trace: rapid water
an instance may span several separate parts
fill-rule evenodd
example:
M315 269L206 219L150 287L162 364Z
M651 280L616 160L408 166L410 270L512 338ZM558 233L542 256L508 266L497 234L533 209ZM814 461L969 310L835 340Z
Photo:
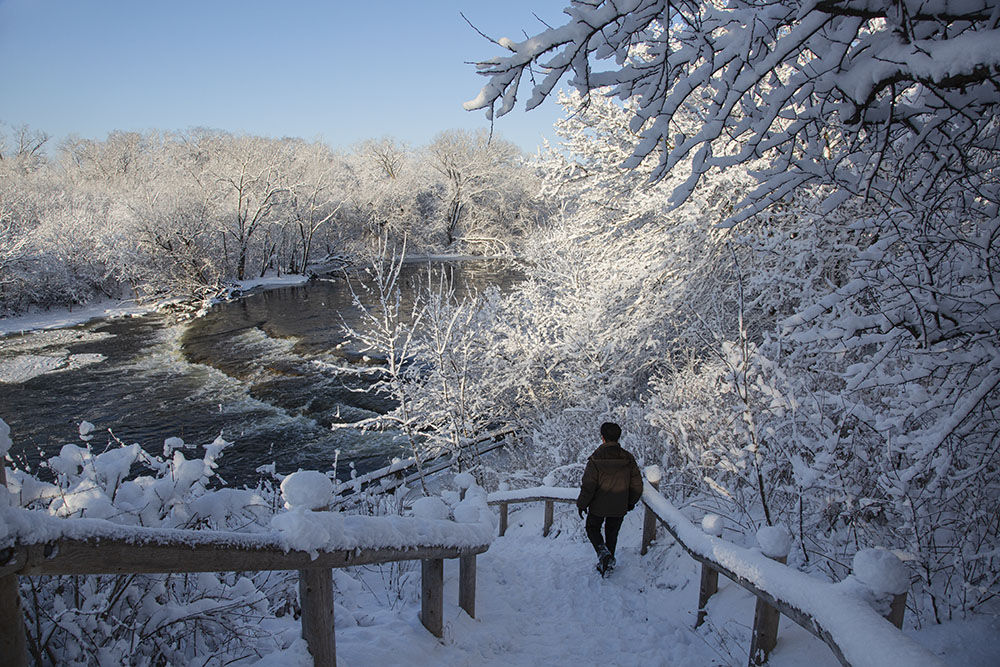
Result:
M77 427L84 419L98 427L91 445L98 451L115 439L161 454L164 438L178 436L190 445L205 445L220 435L235 444L224 452L218 472L231 484L253 483L257 467L274 462L279 473L303 468L331 470L337 460L338 476L347 477L352 463L359 474L380 467L400 452L392 433L364 433L356 429L331 429L331 423L354 422L392 408L390 401L371 392L362 376L334 369L362 365L361 351L345 332L345 325L356 329L365 325L359 310L352 305L352 292L343 276L329 276L304 285L269 290L215 306L203 317L178 325L161 315L93 322L69 329L0 338L0 417L10 425L14 444L11 453L20 464L34 467L43 455L56 455L64 443L81 444ZM492 284L506 290L519 274L507 266L478 262L448 262L457 290L480 290ZM401 287L406 312L428 271L426 264L404 266ZM363 303L373 304L375 298L350 279ZM200 455L199 448L185 453L190 458Z

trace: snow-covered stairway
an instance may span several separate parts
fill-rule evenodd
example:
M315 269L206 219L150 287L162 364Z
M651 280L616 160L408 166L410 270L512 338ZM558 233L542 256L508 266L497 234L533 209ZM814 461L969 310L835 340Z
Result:
M445 636L442 642L429 635L420 625L416 615L420 600L410 599L401 614L383 614L371 627L343 627L338 616L337 648L338 664L353 667L360 665L509 665L513 666L560 665L709 665L746 664L746 655L719 655L719 640L706 641L707 626L694 631L693 604L697 599L697 571L693 561L675 552L655 551L640 559L641 512L633 512L625 523L618 551L618 568L605 580L595 570L594 551L583 536L582 523L564 506L549 537L541 537L542 507L538 504L512 512L510 530L478 558L478 573L476 619L471 619L454 604L445 604ZM445 600L456 600L458 569L448 562L445 575ZM746 595L738 604L752 616L753 599Z
M720 580L720 592L711 600L709 621L694 630L699 574L698 564L675 546L654 547L646 556L639 556L643 513L633 511L626 519L618 549L616 570L605 580L595 570L595 556L583 533L583 524L569 505L558 505L551 536L542 538L543 506L539 503L512 509L508 531L479 556L476 619L471 619L456 606L458 565L448 562L445 577L445 627L443 642L426 633L418 620L419 600L415 589L396 610L338 610L337 651L339 665L500 666L657 666L746 665L755 598L739 586ZM833 667L839 664L827 646L787 620L769 664L780 667L809 663L811 667ZM352 614L365 618L362 625L347 628L341 619Z
M767 588L816 616L824 633L833 627L841 649L852 655L851 664L943 664L933 655L890 627L884 630L876 613L850 590L846 599L836 587L765 559L762 555L703 535L663 499L647 494L643 501L687 543L685 549L661 531L661 542L640 557L643 516L638 510L626 518L617 554L618 568L605 580L594 570L595 558L573 507L558 502L549 537L540 535L549 515L542 503L512 506L507 532L479 557L476 619L468 617L453 604L444 606L444 639L439 641L424 632L417 619L417 597L412 591L392 613L381 612L360 627L343 629L338 619L338 657L347 665L728 665L746 666L757 597L745 588L748 582L767 582ZM766 663L774 667L840 665L831 648L791 620L782 617L779 642ZM708 600L706 623L694 629L701 567L686 548L704 552L707 543L722 568L744 581L742 585L720 576L719 591ZM458 567L445 571L446 600L456 598Z

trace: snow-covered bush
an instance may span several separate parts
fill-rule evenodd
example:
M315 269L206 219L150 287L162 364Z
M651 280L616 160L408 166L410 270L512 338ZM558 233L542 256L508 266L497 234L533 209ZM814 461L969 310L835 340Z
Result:
M128 664L137 665L188 664L194 659L220 662L272 649L280 642L259 621L295 610L294 582L285 573L243 572L161 575L22 577L21 592L25 605L29 651L38 664ZM230 489L214 484L216 461L229 444L220 438L205 447L201 458L186 458L180 438L168 438L163 457L150 455L138 445L115 444L97 453L90 441L84 446L66 444L58 455L42 462L42 469L52 475L47 482L18 469L8 470L8 486L14 506L45 511L56 516L99 518L127 525L151 527L254 531L266 531L275 503L269 485L253 489ZM92 438L85 426L80 437Z
M663 435L666 472L695 492L715 494L747 528L780 522L791 527L801 558L843 577L849 555L867 546L888 546L912 554L920 594L916 606L940 621L955 611L974 611L997 595L1000 496L997 416L1000 405L1000 299L997 257L998 153L996 62L987 44L997 21L984 4L870 2L862 9L843 1L814 4L643 0L624 12L612 2L571 2L566 23L514 44L479 68L490 80L469 107L505 114L515 105L524 69L546 64L546 76L531 79L530 108L548 96L565 73L587 106L561 124L573 157L553 156L549 190L565 197L567 217L536 248L534 282L524 294L521 339L530 343L521 386L551 388L555 403L589 405L595 393L643 406ZM542 416L554 412L541 391Z

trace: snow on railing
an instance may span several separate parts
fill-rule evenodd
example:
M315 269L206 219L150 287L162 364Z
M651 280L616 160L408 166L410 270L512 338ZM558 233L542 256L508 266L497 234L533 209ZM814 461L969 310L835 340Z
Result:
M545 501L544 514L543 536L548 537L553 521L554 502L575 502L579 492L575 489L549 486L541 486L524 489L501 491L490 493L487 497L488 505L499 505L500 511L499 536L504 536L508 525L508 508L510 503L517 503Z
M741 547L718 537L719 522L708 516L701 527L696 526L658 492L658 470L648 470L642 500L646 508L642 554L655 537L655 522L661 523L691 557L703 564L702 584L700 594L698 624L705 618L705 601L717 590L717 575L721 573L758 597L750 664L764 662L777 635L777 611L794 621L826 643L842 664L854 667L882 667L899 664L911 667L943 667L937 657L905 635L871 605L879 603L879 594L903 592L883 585L858 570L878 571L879 575L886 569L882 563L867 564L881 559L885 550L868 550L855 559L855 573L840 583L823 582L784 564L788 543L780 538L780 530L762 531L758 538L762 545L762 553ZM579 489L543 486L488 494L488 504L500 506L500 536L504 535L507 524L507 511L510 504L542 501L546 503L544 534L548 534L552 521L552 507L554 502L575 502ZM901 625L901 596L897 595L893 605L895 620ZM762 607L776 611L772 619Z
M414 482L421 478L447 469L454 465L456 458L450 449L419 463L414 457L397 460L389 465L353 478L341 483L347 494L335 499L333 503L334 507L343 507L359 501L365 497L365 492L375 486L377 493L383 493ZM515 432L514 428L506 427L480 435L462 444L462 453L477 457L504 446L507 436ZM417 472L409 472L415 468Z
M474 618L476 556L490 548L495 528L492 512L485 506L485 493L471 494L454 508L455 521L445 518L449 512L419 512L413 517L344 516L324 509L330 498L320 491L317 481L331 484L324 475L308 471L291 474L281 486L289 511L277 513L270 522L271 532L251 533L153 528L123 525L101 519L59 518L40 511L0 505L0 653L11 666L27 665L26 637L16 577L46 575L133 574L276 570L299 570L299 591L302 610L302 632L316 665L335 665L332 568L410 560L422 560L421 621L437 637L443 636L443 559L459 558L459 606ZM297 505L296 498L314 500L317 495L324 497L318 504ZM5 480L0 466L0 491Z

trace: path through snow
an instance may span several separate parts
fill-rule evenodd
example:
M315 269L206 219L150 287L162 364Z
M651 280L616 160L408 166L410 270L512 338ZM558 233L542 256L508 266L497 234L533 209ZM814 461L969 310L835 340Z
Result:
M698 630L693 630L699 573L695 562L676 549L658 549L640 558L641 512L632 512L624 525L618 551L618 569L606 580L595 571L596 556L583 534L583 525L569 505L557 505L557 517L552 536L541 538L542 510L540 503L512 513L507 537L497 539L488 552L478 557L477 619L471 619L457 607L457 562L446 562L445 613L445 639L439 642L419 625L417 586L401 612L373 612L371 627L340 627L345 610L338 609L337 649L338 664L354 667L365 665L503 666L510 667L611 665L625 667L746 665L754 600L739 588L724 581L717 600L726 613ZM774 666L802 664L802 658L818 649L830 655L808 658L811 667L838 665L826 647L795 626L784 645L785 661L773 662ZM413 573L413 584L420 582L418 568Z
M698 565L678 548L656 547L640 558L641 512L633 512L626 518L618 550L618 569L605 581L594 570L596 558L584 535L583 525L569 505L557 504L552 536L541 538L542 504L512 508L507 537L497 539L487 552L478 557L477 619L470 619L457 605L458 561L445 561L444 640L436 639L419 624L419 565L409 564L401 598L390 610L383 587L391 571L388 566L367 571L368 587L337 571L336 646L339 667L395 666L440 667L633 667L671 667L746 666L755 599L740 587L720 577L720 591L710 601L708 621L698 630L693 629L699 574ZM830 648L789 620L782 617L778 645L771 657L769 667L838 667ZM922 643L946 656L950 665L995 665L995 653L970 650L996 631L997 623L986 620L978 628L959 623ZM312 665L303 641L296 639L291 645L255 664L261 667ZM299 622L286 618L278 624L286 642L299 635Z

